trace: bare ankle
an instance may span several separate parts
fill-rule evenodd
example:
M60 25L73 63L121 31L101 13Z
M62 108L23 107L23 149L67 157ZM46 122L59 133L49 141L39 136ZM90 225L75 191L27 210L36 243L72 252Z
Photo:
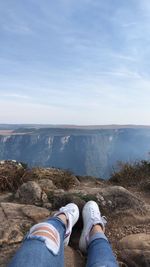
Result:
M97 224L93 226L90 232L90 236L91 236L97 233L104 233L104 231L101 225L99 224Z
M66 215L63 213L61 215L60 213L57 217L60 219L61 219L62 222L67 226L68 223Z

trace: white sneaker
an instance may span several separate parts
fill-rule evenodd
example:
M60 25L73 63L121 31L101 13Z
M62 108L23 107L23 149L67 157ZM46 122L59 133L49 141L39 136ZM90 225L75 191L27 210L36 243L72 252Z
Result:
M72 230L73 227L78 220L79 218L79 209L77 205L73 203L70 203L65 206L60 208L59 211L53 216L57 216L61 214L65 214L67 218L67 222L68 222L66 229L65 237L64 241L64 245L67 246L69 242L70 237Z
M82 212L83 220L83 228L79 242L79 247L81 251L86 252L89 241L89 235L91 230L94 225L99 224L102 226L103 232L105 229L105 225L107 222L104 217L102 217L98 206L96 202L94 201L90 201L85 204L85 205Z

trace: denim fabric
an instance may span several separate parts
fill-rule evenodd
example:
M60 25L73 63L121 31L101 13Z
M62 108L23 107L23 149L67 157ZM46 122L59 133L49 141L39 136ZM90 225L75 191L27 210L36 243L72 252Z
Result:
M114 255L111 247L104 233L98 233L94 235L93 235L89 242L88 249L87 263L86 267L118 267L118 265Z
M25 240L20 248L17 252L12 260L8 266L9 267L64 267L64 237L66 229L65 225L63 223L59 218L55 217L48 220L47 222L53 225L58 231L60 235L61 242L60 249L58 255L54 255L50 250L48 250L45 244L42 240L37 239L28 239L26 236ZM93 235L89 242L87 263L86 267L118 267L117 263L110 245L106 237L103 233L98 233Z
M61 243L59 252L57 256L55 256L52 252L48 250L45 244L42 240L34 239L27 239L27 237L20 248L17 252L12 260L8 266L9 267L60 267L64 267L64 241L63 243L66 228L62 221L58 218L56 217L48 220L47 222L53 225L58 231L60 235L60 237Z

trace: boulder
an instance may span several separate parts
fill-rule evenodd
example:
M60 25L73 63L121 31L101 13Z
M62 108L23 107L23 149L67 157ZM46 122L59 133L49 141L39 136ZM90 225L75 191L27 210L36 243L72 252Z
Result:
M50 214L48 210L49 209L34 206L32 205L29 205L22 207L22 211L24 215L31 219L33 221L37 223L42 220L50 216Z
M120 240L119 245L120 257L126 262L128 266L139 267L149 267L150 265L150 234L140 233L142 234L136 234L130 235L125 237Z
M143 212L145 209L144 203L141 199L137 197L126 189L120 186L107 186L109 187L102 188L96 196L98 201L101 206L105 207L109 210L119 212L117 211L122 211L132 209L136 210L138 212Z
M49 216L50 214L50 212L45 208L38 207L33 205L26 205L15 203L0 203L0 210L1 214L0 218L0 222L1 224L2 220L19 220L17 219L21 220L29 218L33 221L39 221Z
M50 216L50 212L47 209L38 207L31 205L25 205L13 203L1 203L0 206L0 245L4 245L4 244L8 245L16 243L21 242L23 238L25 233L29 230L30 226Z
M28 182L21 185L17 191L16 196L17 197L19 198L22 203L32 204L37 203L41 203L42 201L42 190L38 183L37 183L33 181L28 181Z
M95 187L91 188L86 187L81 189L71 189L69 193L76 195L85 201L93 200L95 201L99 204L100 208L104 213L108 214L111 212L115 212L115 213L133 210L137 213L141 213L147 209L145 204L142 200L126 189L120 186L109 186L105 187Z
M54 185L52 180L46 179L42 179L38 181L38 183L42 189L43 191L47 192L51 190L56 189L56 186Z
M76 176L72 175L73 174L68 171L62 170L61 169L49 168L34 168L30 170L26 170L23 176L23 179L24 181L31 180L37 181L39 184L41 180L51 180L56 187L58 188L62 188L66 190L67 190L75 186L81 185L80 184L80 183Z
M8 220L15 219L21 219L19 220L23 219L22 207L24 207L24 205L19 204L15 203L11 203L3 202L5 203L1 203L0 205L3 210L5 216Z
M0 246L9 245L21 242L23 240L24 234L21 230L20 223L20 221L10 221L10 223L6 221L1 223L0 224Z

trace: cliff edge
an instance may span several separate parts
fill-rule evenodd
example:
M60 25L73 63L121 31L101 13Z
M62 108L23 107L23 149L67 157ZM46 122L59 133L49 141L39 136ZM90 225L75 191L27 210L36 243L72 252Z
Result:
M25 234L32 225L43 220L53 214L59 207L71 202L76 203L81 211L85 203L90 200L95 200L99 205L102 215L106 215L108 222L106 229L106 233L111 243L120 266L133 267L137 266L142 267L150 266L150 209L149 186L150 182L148 173L144 181L144 176L138 180L134 177L130 178L127 172L123 181L121 176L117 175L108 181L104 181L93 177L89 177L75 176L68 171L52 168L35 168L29 169L23 164L13 161L0 161L0 248L0 267L6 266L12 256L20 245ZM65 250L65 267L81 267L85 266L85 256L78 250L78 243L82 227L82 218L80 217L78 222L74 228L69 245Z

